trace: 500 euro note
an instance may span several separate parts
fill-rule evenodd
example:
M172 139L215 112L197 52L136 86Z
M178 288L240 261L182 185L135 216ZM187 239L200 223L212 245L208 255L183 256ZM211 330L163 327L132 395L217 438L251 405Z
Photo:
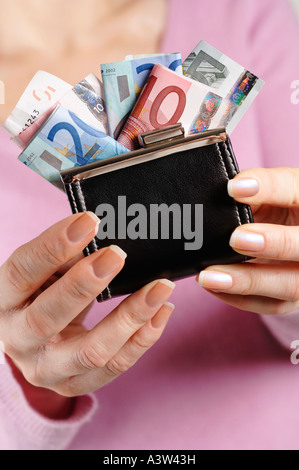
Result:
M229 135L232 132L262 88L265 82L247 70L242 66L204 41L200 41L184 62L183 65L183 71L186 76L212 88L216 94L220 94L223 98L222 103L218 110L212 123L213 127L225 127Z
M183 126L186 134L193 133L197 131L194 121L199 114L207 129L222 102L222 97L217 94L209 87L186 77L181 76L170 70L160 65L155 65L143 90L118 139L119 142L129 149L132 150L139 148L138 137L140 133L158 129L165 126L169 126L180 122Z

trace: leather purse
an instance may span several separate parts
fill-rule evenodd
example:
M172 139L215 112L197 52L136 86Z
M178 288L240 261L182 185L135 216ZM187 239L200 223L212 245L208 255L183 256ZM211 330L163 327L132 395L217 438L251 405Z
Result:
M97 214L101 220L99 233L85 249L84 254L89 255L101 248L115 243L128 254L124 268L97 299L101 301L117 296L130 294L150 281L161 278L176 280L195 275L210 265L237 263L250 259L237 253L228 245L232 232L240 225L254 222L249 206L235 202L227 193L227 182L236 175L239 171L230 140L224 129L209 130L199 134L184 136L184 130L180 124L139 135L140 149L83 166L63 171L61 175L73 213L91 211Z

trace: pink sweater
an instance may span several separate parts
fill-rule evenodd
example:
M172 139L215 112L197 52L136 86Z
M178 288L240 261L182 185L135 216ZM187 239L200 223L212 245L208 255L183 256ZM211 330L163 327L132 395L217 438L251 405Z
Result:
M65 421L52 421L41 416L28 405L17 382L13 378L8 364L0 365L0 449L266 449L298 449L298 403L299 373L289 360L290 353L275 340L275 335L287 348L292 340L299 339L299 314L295 312L283 318L266 319L273 337L259 316L229 307L200 288L192 278L178 282L171 300L176 306L176 310L162 338L131 370L97 392L77 399L73 415ZM297 144L299 107L291 103L291 82L299 78L299 31L286 0L170 0L168 22L162 46L163 51L180 51L185 58L200 39L204 39L264 79L267 85L231 136L241 169L259 166L296 166L299 159ZM70 214L70 207L65 196L17 161L18 150L1 130L0 190L2 223L0 261L4 261L16 247L35 236L53 223ZM109 312L119 300L114 300L101 305L95 304L89 318L90 326Z

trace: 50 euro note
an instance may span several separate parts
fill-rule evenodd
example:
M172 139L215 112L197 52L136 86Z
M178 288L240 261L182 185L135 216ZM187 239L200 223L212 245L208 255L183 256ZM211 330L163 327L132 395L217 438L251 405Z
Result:
M13 111L12 111L3 126L13 139L30 127L34 123L60 99L69 91L71 90L72 86L59 78L45 71L38 71L34 76L26 88Z
M152 69L155 64L161 64L182 75L182 67L181 54L176 53L158 55L143 56L129 60L113 63L102 64L101 68L106 104L109 126L109 135L116 139L136 102L141 91L147 80Z
M213 127L225 127L229 135L232 132L260 91L265 82L250 72L233 60L204 41L200 41L184 62L183 68L184 75L214 89L215 93L220 94L223 98L222 103L217 112L212 123Z
M15 138L14 140L16 144L23 148L28 144L35 134L48 118L57 105L62 105L70 111L77 115L88 124L95 127L108 135L108 126L106 110L102 83L100 81L95 75L91 73L70 90L57 102L48 109L29 127Z
M138 134L145 132L176 124L180 122L183 126L186 134L197 132L201 130L196 128L199 120L204 123L203 128L208 129L222 102L222 97L214 92L211 88L186 77L177 74L161 65L155 65L143 90L118 139L119 142L130 150L139 149Z
M128 150L105 133L87 124L76 115L62 106L58 106L20 155L19 160L53 184L63 190L59 172L65 169L83 165L127 152Z

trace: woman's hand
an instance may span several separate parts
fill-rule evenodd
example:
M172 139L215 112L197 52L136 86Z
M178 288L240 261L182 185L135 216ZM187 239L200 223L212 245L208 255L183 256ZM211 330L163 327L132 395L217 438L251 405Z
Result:
M228 193L237 201L251 205L256 223L244 225L236 229L231 236L230 243L233 249L239 253L257 258L242 264L219 266L213 266L201 272L197 279L202 286L227 303L241 309L262 314L281 314L295 311L299 306L299 169L281 167L270 169L254 169L243 171L228 183Z
M83 321L93 300L100 294L124 266L125 253L116 246L104 248L86 258L81 255L82 250L91 240L97 231L99 221L91 212L70 216L50 228L34 240L18 248L0 269L0 339L3 343L10 362L17 366L16 374L26 379L25 390L29 384L51 390L65 397L72 397L96 390L128 369L158 340L173 310L173 305L166 302L173 290L174 284L167 280L156 280L127 298L91 330L87 331L83 325Z

